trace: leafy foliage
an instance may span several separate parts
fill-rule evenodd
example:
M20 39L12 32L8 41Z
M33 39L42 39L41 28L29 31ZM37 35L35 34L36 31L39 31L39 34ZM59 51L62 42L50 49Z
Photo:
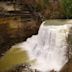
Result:
M59 1L61 2L64 9L64 13L67 19L68 18L72 18L72 0L63 0Z

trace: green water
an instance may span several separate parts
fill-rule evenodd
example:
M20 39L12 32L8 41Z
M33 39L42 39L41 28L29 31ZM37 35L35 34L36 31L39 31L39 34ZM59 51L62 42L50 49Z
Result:
M23 51L19 48L11 48L10 50L5 53L5 55L1 58L0 59L0 72L3 72L10 69L14 66L20 64L29 62L29 59L26 51Z
M47 25L59 25L68 24L72 24L72 19L67 20L69 19L64 20L58 19L56 20L46 20L44 24Z

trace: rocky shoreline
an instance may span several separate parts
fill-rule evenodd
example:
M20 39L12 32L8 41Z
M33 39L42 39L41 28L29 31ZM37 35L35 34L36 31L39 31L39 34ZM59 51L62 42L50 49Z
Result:
M31 69L29 64L22 64L17 66L13 69L6 72L42 72L35 69ZM49 72L57 72L53 70L51 71Z

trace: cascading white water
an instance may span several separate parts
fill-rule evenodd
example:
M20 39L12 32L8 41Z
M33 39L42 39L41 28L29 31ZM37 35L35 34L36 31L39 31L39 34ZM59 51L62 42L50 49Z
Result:
M46 22L43 22L40 27L38 34L39 35L35 35L30 38L26 39L28 40L24 42L14 46L15 48L15 46L19 48L23 48L22 49L27 51L30 58L30 60L34 60L34 59L36 60L35 64L33 64L30 66L34 69L36 69L42 72L48 72L52 70L54 70L58 72L59 70L60 72L60 70L68 60L67 55L67 43L66 39L68 36L70 26L68 24L60 25L48 25L48 26L43 24Z

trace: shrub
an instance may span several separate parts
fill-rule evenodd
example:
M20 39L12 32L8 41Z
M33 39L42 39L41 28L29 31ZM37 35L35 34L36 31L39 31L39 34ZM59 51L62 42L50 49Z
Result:
M66 18L72 18L72 0L60 0L61 3L64 9L64 14Z

